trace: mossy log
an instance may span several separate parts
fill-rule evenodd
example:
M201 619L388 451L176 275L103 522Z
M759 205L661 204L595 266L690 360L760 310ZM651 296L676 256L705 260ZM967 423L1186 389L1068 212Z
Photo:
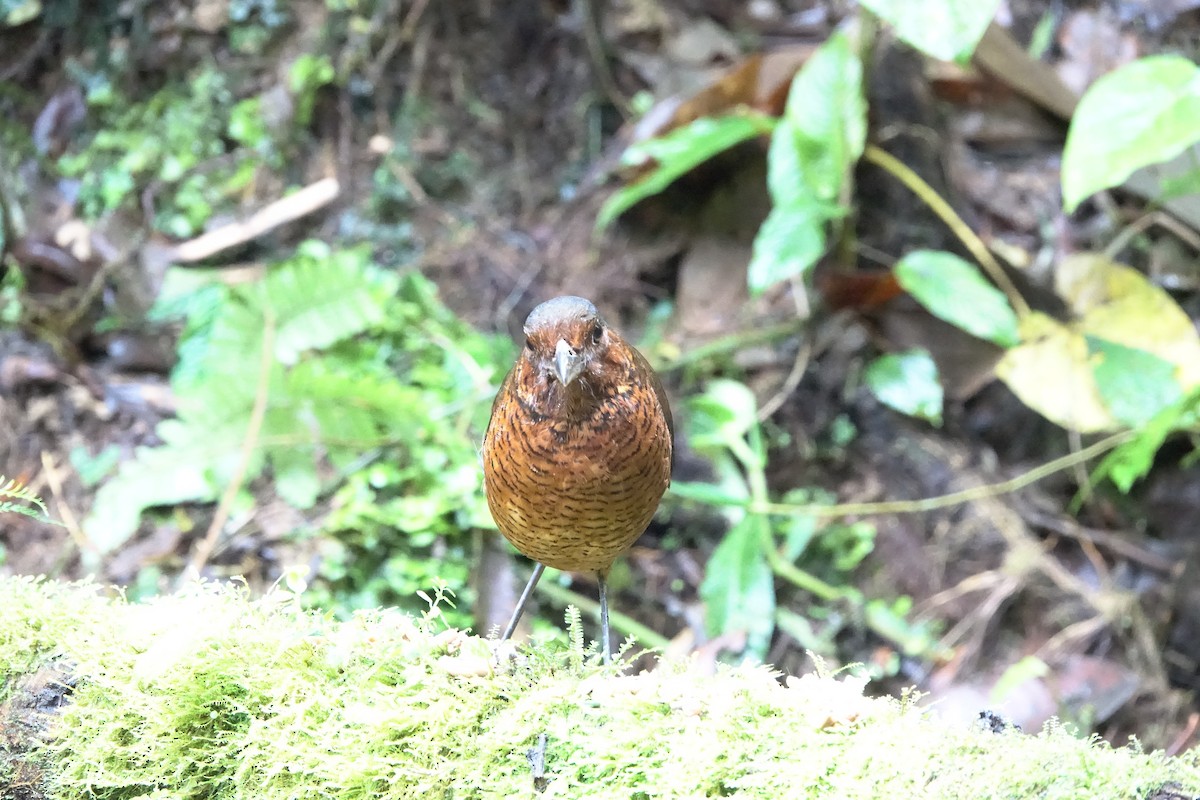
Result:
M864 698L856 681L814 676L782 682L765 668L724 668L714 675L699 674L686 663L665 663L649 673L623 676L585 656L581 646L535 645L498 660L493 642L440 628L436 614L419 620L390 611L365 612L346 622L303 609L287 591L252 601L236 589L209 585L141 604L108 598L98 588L10 578L0 582L0 798L254 798L695 798L1183 798L1200 794L1200 759L1170 758L1078 738L1055 726L1033 735L947 727L904 700Z

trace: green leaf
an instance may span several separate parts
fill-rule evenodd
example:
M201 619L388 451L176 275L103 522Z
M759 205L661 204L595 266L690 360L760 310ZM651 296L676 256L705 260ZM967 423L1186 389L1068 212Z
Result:
M856 522L849 524L830 524L825 527L817 541L820 551L830 558L831 567L840 572L848 572L856 568L874 550L876 535L876 531L873 525L867 522Z
M681 176L720 153L746 140L770 133L777 123L773 118L747 108L742 108L733 113L719 117L704 117L676 129L663 136L633 145L622 154L621 164L628 167L650 167L649 173L614 193L599 212L596 225L597 231L606 228L621 214L642 200L662 191Z
M1200 390L1195 390L1172 406L1161 411L1140 430L1136 438L1118 447L1105 458L1092 474L1093 482L1107 477L1123 492L1127 493L1137 481L1144 477L1153 464L1154 457L1169 435L1181 429L1194 428L1200 423Z
M838 32L817 50L793 80L783 120L775 129L768 154L768 186L774 208L756 236L752 260L748 270L748 286L757 294L780 282L807 273L826 250L825 225L846 214L841 197L850 171L862 153L866 134L866 108L862 86L862 66L846 35Z
M910 618L912 610L912 599L906 596L902 596L891 602L879 599L868 600L863 608L863 615L870 630L898 646L904 654L912 657L946 659L952 654L939 644L938 625L934 620L915 621Z
M898 36L912 46L937 59L966 63L995 14L998 0L862 0L863 6L894 27Z
M753 254L748 270L748 284L752 292L759 293L780 282L808 272L825 251L826 243L824 228L826 217L811 213L812 209L799 206L776 206L758 231L753 246Z
M121 448L115 444L109 444L93 457L85 446L78 446L72 449L69 454L69 459L83 485L89 488L96 485L108 476L118 467L122 453Z
M294 364L304 351L323 348L376 326L385 320L388 297L395 293L396 277L393 273L385 273L369 263L369 252L363 248L332 250L320 242L305 242L289 263L270 271L262 289L276 316L275 356L284 364ZM246 294L254 292L260 287L251 287Z
M710 557L699 593L705 603L708 628L713 635L742 631L747 637L746 653L760 661L764 658L774 629L775 591L773 574L763 551L766 518L758 515L749 515L729 531Z
M840 32L830 37L812 56L793 80L785 110L785 119L789 124L776 131L776 135L789 139L795 150L795 160L782 160L778 166L769 163L768 181L774 203L786 204L805 202L809 194L829 203L837 203L850 170L864 151L867 127L862 64L848 37ZM797 195L792 187L797 169L804 191Z
M709 505L741 507L748 503L748 495L743 484L737 492L738 487L728 487L710 483L672 480L669 491L673 496Z
M319 495L321 484L317 471L317 455L315 451L294 447L282 447L269 449L275 488L282 500L299 509L310 509Z
M1179 401L1184 393L1176 378L1175 365L1147 351L1126 346L1097 337L1088 335L1086 339L1089 355L1093 360L1093 372L1101 397L1114 418L1131 427L1137 427L1147 422L1167 407Z
M26 24L41 15L43 8L40 0L8 0L0 4L0 26L7 27L16 27Z
M1160 187L1159 201L1164 201L1189 195L1200 194L1200 170L1194 167L1176 174L1164 175Z
M867 368L865 378L867 386L882 403L902 413L928 421L939 427L942 422L943 390L938 378L937 366L926 350L911 350L902 353L886 354L874 360Z
M896 277L901 286L934 315L977 337L1008 347L1018 344L1017 317L1003 294L984 278L973 265L950 253L937 251L914 251L903 258L894 268Z
M744 384L735 380L720 379L709 382L703 394L690 399L689 405L692 415L692 431L689 439L692 447L700 450L714 448L729 448L740 442L750 429L757 425L757 401L752 391Z
M267 403L259 435L242 479L249 484L271 463L281 497L300 507L312 506L320 487L316 470L319 451L334 460L344 449L358 453L435 412L427 394L397 380L393 372L360 351L347 368L331 349L398 316L391 300L400 278L373 265L365 248L333 250L321 242L307 242L290 259L274 267L263 281L218 292L192 292L188 339L201 346L180 348L181 360L172 376L179 418L160 422L157 431L162 447L137 449L135 459L122 465L117 475L101 487L84 527L99 553L111 552L122 545L136 529L141 511L152 506L215 499L227 484L241 460L258 387L265 382ZM272 310L276 328L274 355L262 377L266 308ZM424 407L425 415L411 412Z
M990 702L998 704L1008 700L1013 693L1025 683L1045 677L1050 671L1048 666L1043 660L1029 654L1007 668L993 686L989 696Z
M138 447L134 459L122 464L116 477L103 484L97 493L91 510L83 526L90 542L101 555L113 552L125 543L136 531L142 511L153 506L196 501L207 502L215 499L234 472L238 458L238 447L245 433L245 422L238 418L228 425L203 427L168 418L157 426L156 434L164 443L157 447ZM247 470L246 481L252 480L261 468L262 458L257 456Z
M795 514L777 521L778 530L782 533L783 544L780 550L781 557L788 562L794 562L806 551L818 532L818 517L806 514ZM783 500L787 503L811 502L809 493L803 490L792 490Z
M1200 70L1189 59L1174 55L1158 55L1134 61L1100 78L1085 93L1072 119L1063 153L1062 182L1065 210L1072 211L1087 197L1100 190L1120 184L1140 168L1172 159L1200 139Z

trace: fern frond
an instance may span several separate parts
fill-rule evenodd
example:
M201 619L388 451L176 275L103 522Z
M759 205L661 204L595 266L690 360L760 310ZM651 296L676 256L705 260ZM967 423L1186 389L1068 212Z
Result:
M43 501L23 483L15 479L9 479L0 474L0 498L12 498L12 500L0 500L0 513L18 513L35 518L48 516L48 510ZM33 504L37 508L35 509L21 503Z
M395 277L370 264L367 252L362 248L334 252L320 242L308 242L286 264L272 270L260 288L276 312L278 324L275 352L278 359L286 364L295 364L304 352L324 348L375 327L385 319L388 300L396 292Z
M581 611L573 605L569 605L566 610L565 617L569 642L569 658L572 668L578 672L582 669L585 657L585 645Z

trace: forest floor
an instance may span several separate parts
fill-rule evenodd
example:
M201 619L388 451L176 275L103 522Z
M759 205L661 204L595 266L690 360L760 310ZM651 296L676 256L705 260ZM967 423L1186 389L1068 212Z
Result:
M479 330L518 337L525 314L542 299L565 293L588 296L659 364L681 416L711 377L736 377L753 390L769 456L766 478L773 497L848 503L931 498L1003 483L1090 443L1039 417L992 376L999 350L944 324L904 296L873 303L864 288L909 250L962 248L937 217L879 168L860 166L853 253L832 255L818 267L813 289L793 281L751 297L746 273L756 232L769 211L764 142L751 142L705 164L598 236L595 215L621 181L614 167L643 120L679 113L669 97L726 107L781 85L850 12L842 2L560 2L460 4L380 0L349 15L320 0L203 0L193 3L104 3L88 25L64 24L51 1L30 21L1 28L4 134L5 253L22 267L21 316L0 326L0 471L47 497L58 528L15 516L0 527L4 573L87 576L149 591L169 588L212 518L212 506L180 506L97 560L79 524L111 464L96 465L100 453L126 460L175 409L170 377L179 327L162 326L149 315L164 271L199 234L163 222L159 200L175 177L138 177L133 201L99 213L86 207L88 179L48 167L98 135L97 120L174 85L202 99L195 65L214 67L224 83L213 97L260 98L264 125L302 127L302 142L238 191L237 203L203 222L218 233L264 208L288 206L284 189L337 178L338 194L203 259L237 283L303 238L370 241L378 264L419 268L453 312ZM1057 714L1119 742L1130 734L1176 752L1196 743L1200 678L1200 555L1191 521L1200 518L1200 471L1177 465L1172 448L1130 496L1099 488L1074 510L1084 468L1056 473L1035 484L917 513L844 517L811 568L889 606L825 597L779 580L776 623L764 660L793 675L811 668L810 654L869 665L880 693L916 685L952 720L995 706L1028 729ZM1022 93L1020 81L927 61L884 36L868 75L871 137L921 176L991 245L1027 267L1013 272L1032 305L1055 308L1049 275L1062 253L1104 246L1145 218L1146 201L1120 193L1071 216L1062 212L1058 170L1066 123ZM742 647L734 637L707 638L699 596L705 568L730 520L710 507L670 499L615 579L617 610L706 662ZM1200 19L1189 3L1138 2L1041 4L1010 0L1001 8L1000 27L1025 48L1049 18L1053 32L1043 59L1074 92L1138 54L1194 50ZM262 479L251 484L254 510L239 507L205 574L269 586L292 565L321 559L322 544L288 534L318 524L329 505L299 512ZM918 347L933 351L947 390L943 422L936 426L892 412L867 391L861 374L872 353ZM1172 291L1194 320L1200 313L1200 284L1183 223L1143 225L1121 256ZM486 631L500 620L519 574L491 533L475 533L465 551L474 563L475 627ZM142 137L197 150L195 172L221 166L229 131L177 130L161 108L142 122ZM302 109L292 64L314 52L327 57L339 80L320 84ZM680 437L675 482L714 481L717 468ZM785 72L746 87L727 78L768 51ZM869 551L841 572L830 565L852 548L870 525ZM935 645L911 645L928 623L940 631Z

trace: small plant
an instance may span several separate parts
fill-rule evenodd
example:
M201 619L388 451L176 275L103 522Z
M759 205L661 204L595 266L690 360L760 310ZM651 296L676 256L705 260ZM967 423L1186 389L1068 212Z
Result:
M1080 433L1131 432L1138 438L1120 459L1120 469L1104 469L1124 490L1149 467L1149 456L1171 431L1194 428L1200 381L1200 337L1188 316L1170 296L1137 271L1096 252L1073 255L1056 266L1054 287L1073 317L1065 322L1030 308L986 246L924 181L891 155L866 141L867 111L861 37L876 26L862 23L833 34L794 76L782 116L776 120L743 106L680 126L659 139L635 144L624 156L625 165L639 167L639 178L615 194L599 215L600 226L720 151L770 130L767 185L774 207L757 235L748 273L749 288L757 294L785 280L806 279L832 239L847 239L853 210L853 170L860 159L876 164L917 194L959 237L979 265L945 252L915 251L900 257L892 272L898 285L932 314L1005 350L994 372L1027 406L1065 429ZM1179 56L1157 56L1137 61L1098 81L1080 102L1064 152L1062 178L1067 211L1095 192L1119 183L1137 169L1174 157L1200 140L1200 104L1194 91L1200 68ZM884 0L865 0L862 12L890 24L900 38L935 58L963 60L969 56L994 14L995 3L925 0L915 4ZM926 351L885 356L867 370L867 385L885 404L940 425L942 399L937 374ZM1165 188L1166 193L1193 192L1198 183L1194 169Z
M0 514L9 513L16 513L48 522L48 511L44 503L38 495L30 490L26 485L15 479L9 479L0 474Z
M80 203L84 215L95 218L136 200L136 187L156 184L159 188L155 195L155 226L169 235L183 237L196 233L229 194L244 187L251 176L239 168L239 160L218 160L226 155L225 137L231 108L235 101L224 74L214 67L202 67L184 87L173 83L144 102L121 108L111 92L91 92L89 102L97 116L97 133L83 150L60 157L58 165L63 174L81 178Z
M231 287L195 280L193 271L178 270L156 312L159 317L183 316L186 325L172 379L179 414L158 426L159 447L141 447L100 490L84 528L102 555L120 547L134 533L143 510L157 505L212 501L267 477L280 497L299 509L310 509L321 495L331 494L331 509L319 527L323 559L309 596L313 602L349 608L415 604L416 595L442 579L457 598L468 597L469 530L492 526L484 502L474 436L482 429L499 368L511 355L508 342L474 332L440 304L432 284L416 272L387 272L374 264L366 246L337 251L312 241L273 267L261 283ZM468 625L467 612L446 611L455 624Z
M911 603L904 597L891 602L866 599L848 583L852 572L874 548L874 528L866 523L818 525L818 516L802 514L774 515L767 513L772 503L766 481L767 445L752 390L737 381L717 380L689 403L690 445L710 459L718 477L715 483L673 483L672 490L676 495L722 507L731 527L709 560L701 592L707 608L709 628L713 635L741 630L747 635L746 655L762 661L778 624L807 649L832 656L835 635L848 624L861 624L894 643L908 655L929 654L936 645L931 629L904 620ZM802 617L777 606L776 579L782 579L815 598L814 606ZM783 503L829 504L832 499L822 493L801 489L787 493ZM819 630L804 619L824 620Z

